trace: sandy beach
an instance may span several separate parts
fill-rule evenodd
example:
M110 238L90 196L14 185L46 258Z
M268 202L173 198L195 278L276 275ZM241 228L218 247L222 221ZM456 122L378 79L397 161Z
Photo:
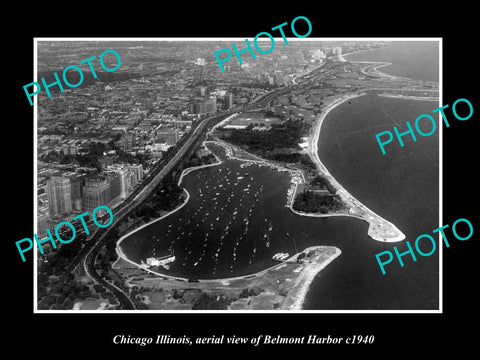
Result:
M282 304L281 309L284 310L301 310L303 306L310 285L317 275L321 271L336 258L341 255L341 250L335 247L320 247L323 251L314 262L307 264L292 286L290 290ZM305 252L309 251L309 247L303 251Z
M329 172L323 163L322 163L318 154L318 143L322 125L328 113L336 107L353 98L365 95L365 93L355 93L339 97L331 101L323 110L319 116L315 125L313 133L309 136L308 143L308 152L312 160L316 165L320 173L326 177L330 182L334 186L338 189L337 193L349 208L349 212L344 216L352 216L367 221L369 224L368 235L375 240L385 242L396 242L404 240L405 236L395 225L384 219L369 209L344 189ZM305 216L310 216L305 214L298 214Z
M434 97L421 96L403 95L399 94L379 93L380 94L376 94L381 97L394 98L411 100L424 101L431 101L438 102L439 100L438 96Z

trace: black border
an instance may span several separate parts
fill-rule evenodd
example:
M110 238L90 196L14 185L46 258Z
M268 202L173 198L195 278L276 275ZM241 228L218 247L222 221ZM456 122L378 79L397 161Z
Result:
M387 356L399 353L409 356L424 354L433 355L448 349L460 349L464 352L473 347L475 323L472 316L476 311L476 282L474 263L478 247L478 231L466 242L454 241L449 249L444 249L443 314L81 314L33 314L33 268L31 260L22 264L13 242L33 233L32 203L33 199L33 107L28 106L22 86L33 80L33 37L209 37L251 36L301 15L309 18L313 26L312 37L443 37L443 104L451 104L459 98L469 98L475 110L472 118L466 122L452 121L449 129L444 128L443 224L451 224L458 218L468 218L477 230L479 222L476 209L475 162L478 97L474 91L476 74L475 8L457 2L446 9L438 5L424 10L404 2L379 5L364 2L353 5L346 3L325 4L321 2L298 5L275 3L262 9L242 3L219 2L211 3L202 2L195 5L181 4L177 10L160 3L146 4L112 3L101 8L96 4L90 4L34 9L30 8L15 12L16 22L3 24L6 55L2 57L7 80L4 86L5 107L3 148L4 160L4 202L5 256L4 277L7 281L3 297L6 301L4 313L13 315L6 345L18 351L28 342L31 348L56 358L75 354L91 356L107 354L138 355L168 352L197 354L204 351L210 355L236 352L246 349L268 356L270 351L293 351L301 355L305 350L321 356L351 351L357 355L377 352ZM344 346L225 346L113 346L112 337L117 334L152 336L163 334L182 336L234 335L251 337L261 334L300 336L312 334L346 337L356 334L376 336L374 345Z

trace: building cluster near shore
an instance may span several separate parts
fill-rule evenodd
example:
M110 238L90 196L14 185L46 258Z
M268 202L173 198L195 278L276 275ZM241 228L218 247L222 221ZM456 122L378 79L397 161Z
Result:
M95 172L89 174L72 171L64 171L52 169L45 169L38 175L38 193L37 197L38 207L38 235L45 235L48 228L62 220L70 221L75 216L86 211L90 212L97 207L103 205L113 208L122 200L139 184L143 177L143 169L141 164L108 165L101 173Z

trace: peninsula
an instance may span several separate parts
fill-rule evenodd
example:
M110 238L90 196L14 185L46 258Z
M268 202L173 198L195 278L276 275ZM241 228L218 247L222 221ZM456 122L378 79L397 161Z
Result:
M393 242L401 241L405 239L405 235L392 223L384 219L372 211L355 198L336 181L321 161L318 152L318 144L321 128L324 120L330 111L345 102L353 98L364 95L363 93L357 94L344 95L333 100L325 106L324 110L319 116L313 134L309 137L308 146L308 154L315 163L320 174L326 178L337 191L342 200L346 205L348 212L338 215L344 215L356 217L366 221L369 223L368 235L373 239L378 241ZM329 216L328 214L320 215L312 215L314 216ZM307 216L310 214L302 214Z

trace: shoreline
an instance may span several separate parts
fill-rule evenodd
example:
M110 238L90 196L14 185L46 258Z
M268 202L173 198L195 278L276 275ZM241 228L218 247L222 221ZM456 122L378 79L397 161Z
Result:
M400 99L410 100L423 101L433 101L437 102L439 101L439 97L426 97L410 95L405 95L389 93L377 93L377 96L382 97Z
M228 278L196 279L199 287L203 286L229 286L231 282L268 277L271 272L276 270L282 268L285 264L295 262L299 254L307 252L312 249L322 249L322 254L311 263L306 263L295 281L294 285L288 292L286 297L282 303L280 310L301 310L307 296L310 285L318 274L328 265L341 254L341 250L335 247L329 246L313 246L315 247L306 248L295 254L294 254L284 261L257 272ZM189 191L183 188L187 195L186 200L177 208L129 232L121 237L116 244L116 250L118 258L111 267L121 269L121 262L124 261L133 266L155 276L161 281L172 281L186 283L191 287L192 285L188 278L179 276L169 275L145 267L129 259L120 246L121 242L136 232L153 223L161 220L174 213L186 205L190 197ZM294 170L268 161L246 152L255 159L245 159L235 156L234 151L244 151L222 141L214 140L205 140L202 145L208 150L207 144L212 143L224 148L228 158L232 158L245 163L254 163L260 166L265 166L276 169L279 171L287 171L292 179L297 175L301 174L302 181L305 182L303 174L300 170ZM217 159L217 163L202 165L195 167L184 169L177 184L181 184L183 177L196 170L221 164L223 161L212 152ZM307 214L302 214L296 211L291 208L299 182L294 182L295 186L295 192L287 200L287 205L296 215L305 216L311 216ZM347 214L324 214L327 216L344 216Z
M346 62L362 64L366 64L366 66L361 69L362 73L368 76L377 76L385 78L394 79L392 80L399 79L408 79L408 78L396 75L383 72L378 70L378 68L385 67L393 64L391 62L381 61L356 60L349 60L344 57L350 55L359 53L377 50L378 49L364 49L366 50L355 51L345 54L339 55L338 57L340 62Z
M320 262L315 262L306 266L296 280L292 286L281 306L281 310L302 310L304 304L311 284L318 274L335 259L340 256L342 252L339 248L331 246L325 247L320 246L320 248L330 249L334 252ZM303 253L311 249L319 247L312 247L304 250Z
M338 106L356 97L364 96L366 93L362 92L342 96L335 99L327 105L317 119L314 129L308 140L308 153L312 160L316 165L319 172L325 176L337 189L337 193L349 208L348 213L340 215L355 217L364 220L369 224L368 235L375 240L385 242L396 242L404 240L405 236L395 225L384 219L372 211L349 193L330 173L320 159L318 152L318 144L322 125L329 112ZM320 214L309 214L305 213L300 216L319 216ZM329 216L329 214L321 214L324 216Z
M146 276L137 272L132 274L127 267L127 287L143 287L148 292L154 292L161 288L160 292L171 294L165 296L171 296L178 291L183 292L200 291L209 295L221 296L233 299L227 308L219 311L237 312L252 311L289 313L293 311L301 311L312 282L320 272L341 254L341 250L334 246L325 246L320 245L308 247L285 260L259 272L253 274L232 278L197 280L193 282L172 277L159 277L146 269L137 269L137 271L146 270L152 275ZM202 312L205 310L195 310L185 306L185 302L177 302L174 297L166 302L155 302L154 307L148 310L175 310L181 312L189 311ZM246 297L240 295L246 289L262 289L255 294L250 294ZM303 260L298 261L299 254L304 254Z
M213 152L207 148L207 144L211 143L224 148L226 157L245 163L253 163L259 166L264 166L275 169L278 171L284 171L289 172L290 176L294 176L293 172L299 172L268 161L255 155L245 152L255 159L245 159L235 156L234 151L245 151L225 142L217 140L205 140L202 144L204 148L215 156L217 162L209 164L201 165L187 168L183 170L176 185L180 186L184 177L194 171L206 168L220 165L224 162ZM121 247L121 242L135 233L154 223L164 219L178 211L186 205L190 198L190 194L186 188L182 187L182 189L186 194L186 199L176 208L128 232L120 237L116 243L116 251L119 258L113 263L112 267L116 266L117 262L121 259L141 269L158 276L184 281L188 281L188 279L180 276L168 275L157 271L151 270L132 260L124 253ZM202 282L211 281L225 281L252 276L265 272L278 265L273 266L259 271L255 273L229 278L207 279L197 279ZM297 255L297 254L289 258L289 260ZM303 182L304 179L302 174Z

